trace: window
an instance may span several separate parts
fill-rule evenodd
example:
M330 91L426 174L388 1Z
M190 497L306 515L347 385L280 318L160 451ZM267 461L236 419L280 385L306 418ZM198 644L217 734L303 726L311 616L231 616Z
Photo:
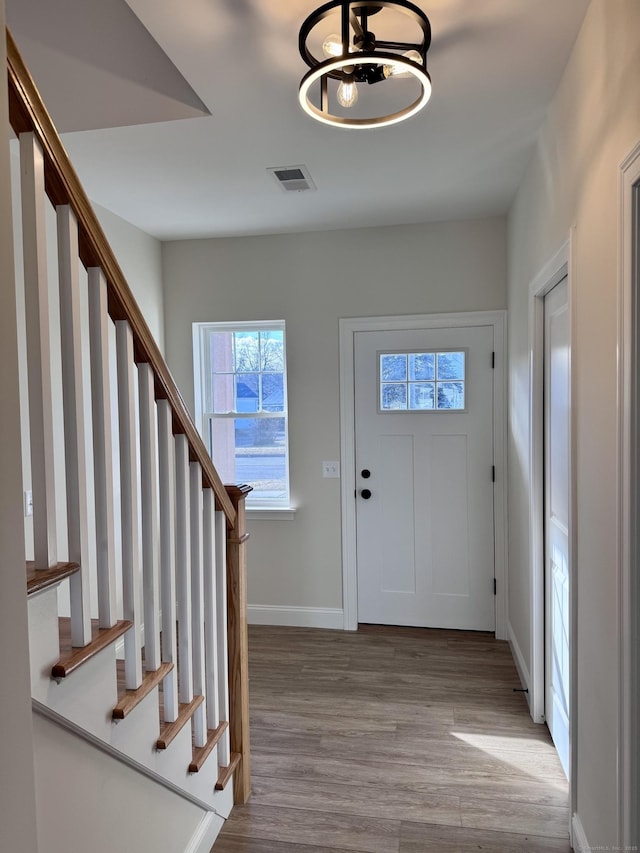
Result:
M427 351L425 352L387 352L379 353L379 409L380 413L404 411L465 411L466 351L447 351L443 352Z
M196 416L201 433L223 482L249 484L254 488L247 500L247 507L289 507L289 490L285 327L284 321L238 323L194 323L194 369L196 389Z

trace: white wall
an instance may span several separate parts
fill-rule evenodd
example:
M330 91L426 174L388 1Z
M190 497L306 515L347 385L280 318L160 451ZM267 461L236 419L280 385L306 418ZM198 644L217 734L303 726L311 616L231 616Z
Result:
M339 317L503 309L506 301L506 233L503 219L260 237L172 242L163 245L165 287L166 349L168 363L189 406L193 407L192 322L286 319L289 389L292 503L299 508L293 521L249 521L251 536L248 547L249 604L320 608L342 608L340 504L339 480L321 478L321 460L339 460Z
M509 217L509 288L511 420L509 500L510 512L510 619L526 661L530 664L528 579L527 574L529 541L528 498L530 479L527 463L528 431L527 290L530 281L566 238L575 224L574 261L575 332L573 362L577 412L577 551L575 567L578 595L578 708L577 809L590 845L616 845L618 792L616 787L618 666L618 628L616 560L616 404L618 212L619 165L640 138L640 3L636 0L593 0Z
M164 307L162 287L162 249L159 241L108 210L94 203L93 207L112 249L146 321L161 351L164 352Z
M25 589L25 553L22 535L15 535L22 525L22 474L20 456L20 438L17 337L13 258L12 215L10 200L9 133L6 92L5 13L4 0L0 0L0 112L0 396L0 468L2 479L0 494L0 644L9 661L10 677L5 677L0 694L0 843L3 849L17 853L34 853L38 850L35 820L35 801L26 600Z

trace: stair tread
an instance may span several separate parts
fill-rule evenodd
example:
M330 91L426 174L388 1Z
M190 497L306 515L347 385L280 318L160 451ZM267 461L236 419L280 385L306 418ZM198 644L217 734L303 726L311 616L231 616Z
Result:
M124 660L116 660L118 694L119 700L112 712L113 719L122 720L174 669L174 663L162 663L157 670L148 671L143 674L143 681L138 689L126 689L124 675Z
M218 779L215 785L215 790L220 791L224 789L231 778L242 757L240 753L231 753L231 757L229 765L219 767L219 772Z
M160 727L160 733L156 745L157 749L162 750L167 748L172 741L182 729L191 719L196 710L204 702L204 697L201 695L194 697L192 701L188 703L181 703L179 706L179 711L177 720L173 722L164 722L161 718Z
M83 647L72 647L71 642L71 620L67 617L60 617L59 622L60 646L60 657L58 661L52 668L51 674L53 678L63 678L68 676L86 662L92 658L98 653L116 641L132 627L132 622L125 620L118 621L113 627L106 629L101 629L97 620L91 620L92 638L90 643Z
M59 562L56 566L43 569L38 568L35 562L31 561L27 561L26 566L26 574L27 594L31 595L57 585L62 581L76 573L80 568L79 564L74 562Z
M193 755L192 760L189 766L189 773L197 773L202 767L214 748L217 744L225 731L228 727L228 721L221 721L217 728L208 730L207 743L202 747L193 747Z

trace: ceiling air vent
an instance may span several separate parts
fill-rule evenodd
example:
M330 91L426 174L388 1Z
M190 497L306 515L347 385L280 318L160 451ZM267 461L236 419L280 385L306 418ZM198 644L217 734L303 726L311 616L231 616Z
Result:
M275 180L284 191L291 192L299 192L317 189L306 166L302 165L294 166L270 167L266 170L273 174Z

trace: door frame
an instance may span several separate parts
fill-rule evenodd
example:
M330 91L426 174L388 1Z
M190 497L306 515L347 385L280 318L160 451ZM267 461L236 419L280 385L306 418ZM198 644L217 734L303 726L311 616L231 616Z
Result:
M618 364L618 468L617 473L618 495L617 513L618 531L618 622L619 626L618 813L618 843L623 848L638 843L640 820L637 814L637 801L640 794L640 763L637 752L640 747L640 655L637 649L640 626L640 537L635 530L640 497L637 475L640 463L640 399L636 390L640 374L640 239L633 229L639 230L640 210L640 142L620 165L619 203Z
M563 279L569 276L570 256L570 240L567 240L542 268L529 286L529 412L530 434L529 458L530 478L530 600L531 666L529 692L530 714L535 722L542 723L545 719L545 594L544 513L544 298ZM571 591L574 585L571 569L573 564L573 460L569 458L569 523L570 527L569 546L569 566ZM573 340L573 327L571 281L568 277L568 290L570 329L570 345ZM570 399L570 445L574 445L573 407ZM570 389L573 387L571 372L571 352L569 358ZM572 654L571 667L574 671Z
M348 318L340 319L340 390L342 554L344 630L358 630L357 580L355 441L355 388L354 349L356 332L372 331L451 328L478 326L492 326L494 336L495 366L493 401L493 439L496 476L494 490L494 543L496 590L496 639L507 639L507 557L506 396L506 311L479 311L475 312Z
M567 278L569 321L569 508L569 581L570 585L569 616L570 627L569 750L571 815L575 812L575 781L577 769L577 710L575 702L577 694L577 643L576 639L577 585L575 573L576 541L575 519L576 495L575 461L576 433L576 409L574 403L575 383L573 377L572 347L575 341L575 301L573 297L572 248L574 233L573 228L568 238L533 279L529 287L529 413L530 533L529 569L530 585L530 632L531 656L528 700L532 719L539 724L545 722L545 567L544 532L544 298L562 279Z

